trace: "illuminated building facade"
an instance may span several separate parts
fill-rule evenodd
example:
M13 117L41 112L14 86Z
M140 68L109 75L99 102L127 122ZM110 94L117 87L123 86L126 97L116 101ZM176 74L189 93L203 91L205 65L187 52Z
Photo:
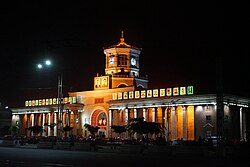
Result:
M104 48L104 53L106 58L105 75L97 75L94 79L94 83L93 90L78 92L68 92L68 97L63 98L63 113L62 118L63 128L67 125L74 129L70 132L73 135L80 135L84 137L88 137L89 133L84 127L84 123L100 127L98 134L107 137L117 137L111 131L110 125L124 125L128 124L129 118L134 118L143 117L145 121L156 122L160 123L164 128L166 132L166 138L170 140L180 139L189 140L196 140L198 136L204 137L217 134L217 110L216 95L212 94L200 95L195 95L193 86L188 86L168 88L148 89L148 78L140 76L139 59L141 49L124 43L123 32L122 32L119 44ZM25 107L12 109L12 124L20 126L20 134L31 135L26 129L31 126L39 125L43 126L46 131L41 135L46 136L58 136L59 123L58 98L47 98L49 99L29 100L25 101ZM249 99L227 95L224 95L223 99L224 109L224 134L229 138L244 139L248 138L247 133L249 130ZM124 133L121 137L128 138L128 134Z

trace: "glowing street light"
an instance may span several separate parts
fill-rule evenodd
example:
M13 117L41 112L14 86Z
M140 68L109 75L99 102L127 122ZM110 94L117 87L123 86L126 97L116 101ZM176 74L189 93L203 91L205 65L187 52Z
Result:
M43 68L43 65L42 64L38 64L37 66L39 69Z
M50 60L46 60L45 63L47 66L51 65L51 61Z
M63 86L62 81L63 81L62 77L62 74L59 74L58 77L58 86L57 84L58 90L58 100L57 105L58 103L58 108L59 118L58 123L60 126L58 137L62 138L62 132L63 130L62 125L62 121L63 105L63 89L62 84ZM46 60L45 63L46 66L50 66L52 64L50 60ZM43 64L39 64L36 66L40 69L44 68L43 67Z

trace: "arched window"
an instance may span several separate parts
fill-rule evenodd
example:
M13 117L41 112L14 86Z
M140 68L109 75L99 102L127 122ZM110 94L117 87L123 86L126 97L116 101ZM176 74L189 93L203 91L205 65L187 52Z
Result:
M107 118L105 113L103 111L98 117L97 123L98 121L98 126L106 126L107 124Z

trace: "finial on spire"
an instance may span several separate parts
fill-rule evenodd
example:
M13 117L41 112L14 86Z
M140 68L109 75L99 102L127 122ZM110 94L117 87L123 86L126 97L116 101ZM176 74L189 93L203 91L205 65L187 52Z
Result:
M123 32L122 30L121 33L120 43L124 43Z

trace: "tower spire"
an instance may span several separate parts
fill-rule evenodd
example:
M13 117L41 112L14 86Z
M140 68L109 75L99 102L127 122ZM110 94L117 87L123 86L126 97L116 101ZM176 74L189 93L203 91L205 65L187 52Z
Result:
M121 31L121 35L120 42L121 43L123 44L124 42L123 31Z

